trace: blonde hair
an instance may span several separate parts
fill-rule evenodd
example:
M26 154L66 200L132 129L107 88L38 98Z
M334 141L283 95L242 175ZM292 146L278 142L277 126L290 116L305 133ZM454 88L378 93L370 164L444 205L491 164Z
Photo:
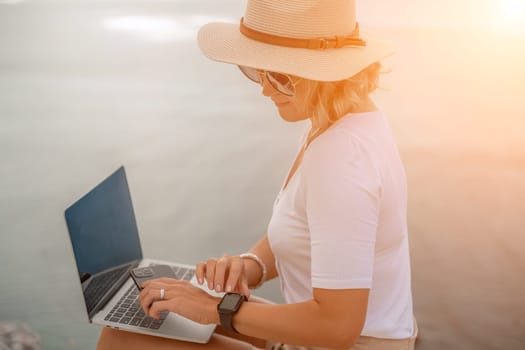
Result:
M327 128L343 116L354 111L359 104L372 92L377 88L381 64L377 62L370 65L355 75L347 79L338 81L326 82L316 81L305 79L300 84L304 84L305 94L303 95L307 113L312 119L312 125L317 129L323 130Z

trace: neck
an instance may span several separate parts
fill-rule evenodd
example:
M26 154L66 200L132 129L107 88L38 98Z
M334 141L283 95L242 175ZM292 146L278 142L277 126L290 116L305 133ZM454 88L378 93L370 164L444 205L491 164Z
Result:
M368 96L360 102L356 107L344 114L349 114L364 113L377 111L378 109L377 107L371 99ZM319 125L313 117L310 117L311 127L311 132L321 129L327 129L331 124L323 126ZM342 116L339 117L343 117L343 114Z
M378 110L377 106L374 103L368 96L360 103L356 107L351 113L360 113L373 112Z

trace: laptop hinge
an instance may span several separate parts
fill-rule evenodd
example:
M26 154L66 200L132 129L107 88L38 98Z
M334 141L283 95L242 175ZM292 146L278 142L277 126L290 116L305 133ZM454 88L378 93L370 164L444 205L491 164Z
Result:
M102 309L103 309L110 300L115 295L130 276L131 270L138 266L141 260L137 260L130 263L127 269L120 275L118 279L113 282L113 286L106 292L100 300L93 308L88 314L90 324L92 322L92 318Z

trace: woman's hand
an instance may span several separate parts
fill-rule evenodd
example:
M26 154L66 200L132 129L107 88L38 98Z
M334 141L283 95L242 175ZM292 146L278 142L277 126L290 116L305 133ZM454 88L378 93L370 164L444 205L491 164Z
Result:
M199 262L196 266L196 276L198 283L202 285L206 281L209 289L214 290L219 293L224 292L234 292L242 294L249 298L250 292L248 286L247 272L243 259L238 256L224 256L218 259L214 258L207 259L207 262Z
M140 303L144 311L147 315L157 319L160 317L160 312L167 310L178 314L194 321L198 323L205 324L219 323L217 308L220 298L214 297L197 287L188 282L169 278L161 278L153 280L146 281L140 294ZM159 298L161 294L160 289L164 289L164 299Z

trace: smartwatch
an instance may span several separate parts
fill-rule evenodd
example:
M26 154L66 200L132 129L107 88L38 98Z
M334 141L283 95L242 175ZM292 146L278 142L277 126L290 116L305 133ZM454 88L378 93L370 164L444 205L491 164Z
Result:
M227 330L235 333L239 333L233 326L233 317L237 312L240 308L243 302L247 300L246 296L236 293L226 293L223 297L220 302L217 306L218 314L219 312L220 323L223 328Z

